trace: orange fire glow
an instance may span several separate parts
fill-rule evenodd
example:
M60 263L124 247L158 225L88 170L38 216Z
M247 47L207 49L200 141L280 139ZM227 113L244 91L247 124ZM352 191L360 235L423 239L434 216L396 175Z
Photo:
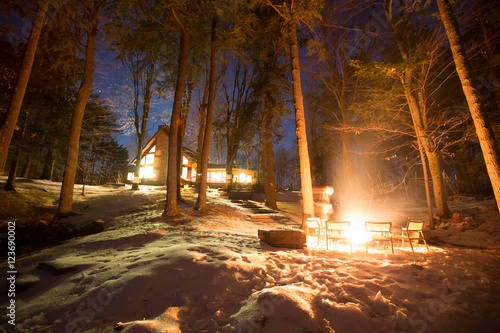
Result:
M350 221L349 239L352 244L361 244L366 242L370 240L370 235L365 230L364 224L367 219L362 217L363 216L353 214L344 219Z

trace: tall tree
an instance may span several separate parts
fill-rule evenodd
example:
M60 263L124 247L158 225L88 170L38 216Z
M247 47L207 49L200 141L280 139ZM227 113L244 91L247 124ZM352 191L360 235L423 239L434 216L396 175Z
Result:
M117 58L126 66L130 79L131 103L125 107L130 111L130 119L136 136L135 177L131 190L138 190L143 147L149 123L152 101L160 72L163 44L158 42L158 40L168 41L168 37L158 23L146 17L145 12L147 8L141 9L126 2L114 4L113 9L108 11L110 17L107 26L107 33L112 42L112 49L120 53Z
M362 99L367 88L365 80L358 76L351 65L352 61L368 59L374 55L375 38L360 33L359 27L366 21L366 4L350 0L330 0L323 10L323 19L318 28L311 37L308 44L310 50L315 51L315 56L309 65L305 64L305 73L319 83L318 87L308 93L311 106L309 110L311 122L318 122L310 127L312 135L309 139L314 145L316 149L311 153L313 164L313 171L320 168L326 156L325 151L332 151L334 139L340 141L340 148L339 155L342 165L340 169L342 175L339 191L348 202L356 202L363 190L362 186L358 187L360 174L356 172L357 168L354 162L354 153L359 145L353 131L347 129L359 124L361 118L356 109L353 105ZM345 129L326 132L322 130L326 125ZM326 144L322 149L317 149L321 143ZM314 163L319 164L317 169Z
M47 12L49 0L38 0L38 6L26 47L21 67L18 76L15 88L9 104L8 110L0 128L0 173L3 172L9 148L22 104L24 96L31 72L32 65L34 60L39 38L41 33L44 19L46 12Z
M498 148L491 125L485 112L484 105L481 101L476 90L478 86L473 75L468 62L468 57L463 42L462 43L458 24L454 15L450 4L448 0L437 0L440 15L447 34L457 71L461 81L463 90L469 107L483 154L498 208L500 212L500 157Z
M226 78L222 83L222 90L224 97L222 118L218 122L223 131L226 142L226 172L229 188L233 182L232 171L237 154L241 147L249 142L254 136L256 132L256 119L255 114L258 103L255 88L256 75L255 70L247 60L241 58L233 59L228 55L229 64L235 64L229 71L224 67L225 74L233 77L232 83Z
M217 18L213 15L212 19L211 30L211 44L209 73L208 85L209 85L205 128L204 131L204 137L202 149L201 160L197 162L201 164L200 169L200 182L199 191L195 207L197 210L204 211L206 208L207 193L206 195L207 185L207 178L208 162L213 115L213 111L216 91L215 86L216 61L218 50L216 39Z
M411 31L411 24L405 16L401 15L397 18L394 14L394 6L392 0L386 0L384 7L386 15L393 30L396 42L403 61L406 65L399 77L404 90L405 99L406 98L415 130L426 155L433 184L433 190L437 211L437 215L441 217L447 217L452 216L447 204L446 193L442 171L439 161L439 149L429 132L426 111L426 96L424 96L425 87L421 83L416 77L419 74L427 75L429 66L425 63L421 65L414 66L417 59L411 53L411 49L417 44L411 41L407 38L413 34L413 38L417 37ZM419 89L414 89L415 84L420 84ZM432 32L429 39L434 39ZM419 33L427 33L424 30Z
M64 218L72 213L72 204L74 188L74 184L78 160L79 140L85 108L91 92L93 80L95 63L94 59L97 33L99 20L101 11L105 5L107 0L91 1L85 9L88 11L86 31L87 33L87 41L85 49L85 66L83 75L77 97L74 107L71 127L69 132L68 149L57 215Z
M300 167L300 173L302 200L302 208L303 222L301 228L306 229L305 219L314 216L314 206L312 190L312 183L308 147L306 129L306 123L300 77L300 73L299 56L297 38L297 30L298 20L293 16L289 23L289 36L292 77L293 97L295 112L296 133Z
M182 125L181 111L182 105L182 98L185 88L187 61L188 63L189 37L189 23L178 20L181 28L180 43L180 49L178 61L178 71L170 126L168 163L167 178L167 188L166 203L163 216L175 216L179 214L179 210L177 204L178 177L177 173L180 172L178 160L178 133Z
M311 24L319 15L324 4L323 1L299 1L291 0L278 7L270 1L266 2L275 9L286 22L286 26L290 56L293 98L293 102L295 110L295 118L296 132L300 169L300 178L302 198L302 209L303 221L301 229L306 229L305 219L309 217L314 217L314 206L311 173L307 138L306 123L300 75L299 50L298 51L297 28L301 22L307 24Z

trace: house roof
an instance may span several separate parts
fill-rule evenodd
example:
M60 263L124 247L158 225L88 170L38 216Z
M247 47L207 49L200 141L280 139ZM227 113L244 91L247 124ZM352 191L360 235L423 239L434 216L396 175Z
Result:
M183 147L183 152L187 159L194 163L198 162L197 161L197 153L190 149L185 147Z
M141 153L144 155L144 153L150 149L152 145L156 142L157 137L161 134L166 134L164 135L169 136L170 132L170 126L168 125L159 125L158 130L153 136L144 146ZM186 157L189 160L194 163L196 163L196 159L197 153L192 150L186 147L183 147L183 153ZM136 159L135 157L134 160L130 163L135 166Z

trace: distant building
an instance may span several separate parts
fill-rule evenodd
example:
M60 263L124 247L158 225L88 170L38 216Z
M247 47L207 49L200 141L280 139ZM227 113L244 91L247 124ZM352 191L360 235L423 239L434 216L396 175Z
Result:
M142 151L142 156L139 178L134 180L134 173L136 160L134 159L127 170L127 182L132 183L139 180L141 184L158 185L166 185L167 176L168 160L169 132L170 128L169 125L162 125L153 136L145 145ZM194 184L196 180L196 172L197 168L196 153L187 148L183 148L181 179L181 184ZM215 187L224 185L227 181L225 165L209 165L207 173L207 185ZM252 185L257 183L258 177L257 171L237 168L233 168L233 183Z
M209 164L207 172L207 185L215 187L223 185L228 181L226 173L226 166L221 164ZM233 178L233 183L236 184L254 185L257 184L258 178L258 173L257 171L238 168L232 168Z

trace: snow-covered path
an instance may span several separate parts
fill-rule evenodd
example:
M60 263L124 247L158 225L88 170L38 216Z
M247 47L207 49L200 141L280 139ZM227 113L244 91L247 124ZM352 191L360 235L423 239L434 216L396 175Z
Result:
M101 233L71 240L56 247L48 248L18 260L19 282L16 298L16 331L21 332L113 332L118 323L122 332L417 332L500 332L500 255L495 251L432 246L429 253L422 247L415 253L395 242L395 255L376 247L366 253L364 247L355 247L352 254L342 247L327 251L321 246L301 250L274 249L258 240L256 231L264 226L244 220L245 212L228 205L213 205L210 214L193 213L188 204L183 210L184 217L167 223L160 217L162 205L151 204L146 209L109 220L109 229ZM38 266L47 267L67 268L68 272L58 275ZM5 323L4 328L10 332L13 328Z

